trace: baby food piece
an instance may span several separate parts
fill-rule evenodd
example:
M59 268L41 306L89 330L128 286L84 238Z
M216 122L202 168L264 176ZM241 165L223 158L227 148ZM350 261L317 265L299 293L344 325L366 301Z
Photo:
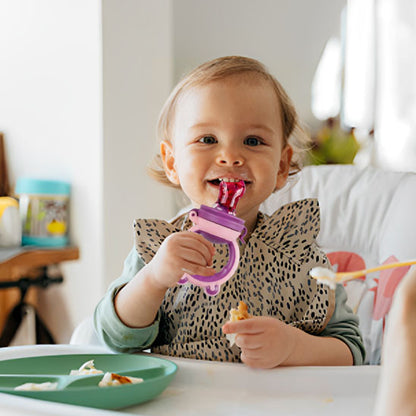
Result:
M331 270L327 268L321 267L316 267L312 269L311 269L309 273L311 277L312 277L317 280L318 283L323 284L328 286L333 290L335 290L336 286L336 273L335 273Z
M251 316L248 312L248 308L244 301L240 301L239 305L237 309L233 308L230 311L230 321L233 322L241 320L243 320L251 318Z
M238 308L232 308L230 311L230 322L234 322L251 318L252 317L248 312L248 308L244 301L240 301ZM230 347L234 346L236 335L238 334L227 334L226 337L230 343Z
M45 382L43 383L25 383L21 385L14 388L14 390L21 391L47 391L56 390L59 383L55 382Z
M70 371L70 375L83 375L100 374L104 372L101 370L96 369L94 365L94 360L90 360L86 362L77 370L72 370Z
M135 384L143 382L143 378L131 377L123 376L115 373L107 372L106 372L103 377L101 381L98 383L99 387L115 386L125 384Z

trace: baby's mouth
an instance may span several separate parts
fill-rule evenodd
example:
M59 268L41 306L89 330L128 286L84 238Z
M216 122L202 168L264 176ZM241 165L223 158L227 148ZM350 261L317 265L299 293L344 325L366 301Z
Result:
M222 178L216 178L218 179L209 180L207 181L211 184L215 186L219 186L221 182L238 182L243 179ZM252 182L244 180L243 180L246 187Z

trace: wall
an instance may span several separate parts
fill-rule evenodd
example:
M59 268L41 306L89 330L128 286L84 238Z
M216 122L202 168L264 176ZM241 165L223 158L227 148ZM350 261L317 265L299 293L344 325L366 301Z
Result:
M127 0L103 0L103 60L104 158L103 180L104 184L104 219L103 226L105 230L104 249L104 281L105 287L120 274L123 262L133 244L132 224L134 219L140 217L169 218L174 214L169 191L146 175L146 166L158 149L155 133L158 114L172 86L172 13L170 0L147 1Z
M64 264L65 284L45 290L41 299L46 320L60 342L67 342L74 325L91 313L109 283L120 273L123 260L132 245L132 220L137 217L170 217L174 212L171 194L145 175L145 166L156 149L154 134L157 115L174 81L184 72L205 60L224 54L245 54L262 60L279 79L293 98L302 118L311 126L315 122L310 111L310 87L314 71L328 36L338 32L340 10L346 1L336 0L331 1L251 0L173 0L143 1L135 0L22 0L18 2L0 0L0 15L4 17L0 27L0 130L5 132L10 171L13 180L22 175L69 180L73 187L71 202L71 240L80 247L81 260Z
M302 120L310 127L316 126L317 122L311 111L311 87L313 76L326 42L331 35L339 36L341 11L346 4L346 0L317 0L311 1L271 0L254 1L250 0L174 0L174 33L175 79L202 62L222 55L246 55L261 60L283 85L295 104Z
M81 260L64 266L65 284L46 289L42 295L42 314L57 339L67 339L72 325L88 308L86 300L97 301L96 289L103 267L101 259L103 234L102 229L102 157L101 124L102 114L100 1L35 1L23 0L18 2L9 1L0 3L2 20L0 27L1 56L0 75L0 128L5 134L8 160L12 183L18 176L66 180L72 184L71 218L71 241L81 249Z
M91 313L109 282L120 273L123 260L132 245L131 223L135 216L171 216L172 210L169 199L143 172L144 161L150 158L156 145L152 144L157 113L171 85L171 13L168 0L153 2L104 0L38 0L0 1L1 22L0 29L0 129L5 135L11 180L24 175L35 177L67 180L72 184L71 207L71 241L80 247L81 260L62 265L66 283L43 291L41 313L59 342L67 342L75 324Z

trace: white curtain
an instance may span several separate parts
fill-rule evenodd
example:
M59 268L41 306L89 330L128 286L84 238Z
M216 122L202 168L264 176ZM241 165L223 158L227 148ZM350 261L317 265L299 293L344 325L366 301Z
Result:
M378 0L377 5L377 93L375 142L376 146L376 163L390 169L416 171L416 0Z
M344 44L344 74L343 99L341 117L344 125L366 133L370 132L374 127L375 119L375 91L376 85L375 68L376 62L375 39L375 0L348 0L347 5L345 19L342 25L344 31L342 36Z
M347 128L354 127L359 138L363 139L364 149L362 163L371 163L390 170L407 171L416 171L416 0L347 0L341 23L341 44L332 39L328 42L316 72L312 88L312 111L319 120L332 117L340 113L342 125Z
M312 111L315 117L320 120L337 117L340 113L341 97L342 60L341 40L333 36L327 42L316 70L312 84L311 95L311 105Z

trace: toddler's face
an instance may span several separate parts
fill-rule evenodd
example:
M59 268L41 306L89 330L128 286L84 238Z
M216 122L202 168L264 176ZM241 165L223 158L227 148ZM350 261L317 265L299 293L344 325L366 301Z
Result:
M246 184L246 192L237 206L237 216L248 221L255 221L260 204L277 188L281 188L286 182L292 152L290 147L284 147L279 104L272 86L265 80L236 76L193 88L182 96L177 106L171 141L162 143L161 151L168 177L174 183L179 184L195 206L206 205L211 206L217 201L220 179L243 179Z

